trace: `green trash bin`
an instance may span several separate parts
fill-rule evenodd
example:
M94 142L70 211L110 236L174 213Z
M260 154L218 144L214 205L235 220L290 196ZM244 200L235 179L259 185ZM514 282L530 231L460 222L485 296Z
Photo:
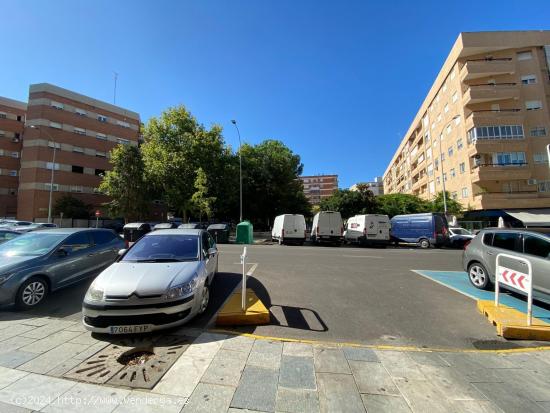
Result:
M236 243L241 244L253 244L253 224L248 221L242 221L237 225L236 230Z

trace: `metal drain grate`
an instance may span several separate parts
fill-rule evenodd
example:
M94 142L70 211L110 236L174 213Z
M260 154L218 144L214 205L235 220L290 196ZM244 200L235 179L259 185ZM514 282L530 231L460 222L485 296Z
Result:
M127 387L151 389L162 377L172 365L187 348L192 339L184 336L153 336L155 337L131 338L120 339L85 361L64 375L65 377L87 382L99 384L105 383Z

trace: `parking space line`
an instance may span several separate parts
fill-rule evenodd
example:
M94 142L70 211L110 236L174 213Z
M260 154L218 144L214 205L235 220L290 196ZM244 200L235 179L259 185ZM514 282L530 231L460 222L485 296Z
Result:
M459 289L455 287L438 280L428 276L428 275L423 274L422 270L415 270L411 269L411 271L431 281L448 288L457 292L472 299L477 301L479 298L474 296ZM463 273L463 271L447 271L445 272L459 273Z
M210 332L238 336L242 336L260 340L302 343L316 345L340 347L344 346L349 347L365 348L377 350L390 351L424 352L427 353L433 352L458 353L524 353L540 351L550 351L550 346L546 346L526 347L510 349L467 349L445 348L435 348L408 346L380 345L369 345L350 342L336 342L313 340L288 338L284 337L269 336L247 333L243 333L235 330L214 328L216 329L207 329Z

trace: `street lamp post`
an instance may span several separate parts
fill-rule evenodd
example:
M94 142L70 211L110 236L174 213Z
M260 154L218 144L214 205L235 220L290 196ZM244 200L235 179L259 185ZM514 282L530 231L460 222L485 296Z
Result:
M242 222L243 218L243 199L242 178L242 164L241 143L241 138L239 128L238 128L236 120L231 120L232 123L235 127L237 131L239 140L239 170L240 192L240 215L239 222Z
M548 144L547 147L547 154L549 166L550 168L550 144Z
M52 223L52 199L54 179L55 164L56 154L56 145L55 141L51 135L42 128L40 129L44 131L47 136L53 143L53 149L52 164L50 182L49 200L48 207L48 223ZM39 129L38 126L32 125L31 124L30 128L35 129Z

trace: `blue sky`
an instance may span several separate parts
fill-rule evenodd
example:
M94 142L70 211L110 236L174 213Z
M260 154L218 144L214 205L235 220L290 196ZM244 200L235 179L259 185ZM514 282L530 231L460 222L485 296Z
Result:
M405 0L383 1L260 0L132 1L53 1L0 0L2 14L1 37L0 95L25 101L30 83L48 82L109 102L113 99L113 71L119 72L117 104L139 112L144 121L171 105L185 104L204 125L222 124L227 142L236 148L238 141L230 120L237 118L244 141L254 143L269 138L281 139L302 157L306 174L338 173L341 188L382 174L460 31L550 29L550 4L548 0L514 1L413 1Z

